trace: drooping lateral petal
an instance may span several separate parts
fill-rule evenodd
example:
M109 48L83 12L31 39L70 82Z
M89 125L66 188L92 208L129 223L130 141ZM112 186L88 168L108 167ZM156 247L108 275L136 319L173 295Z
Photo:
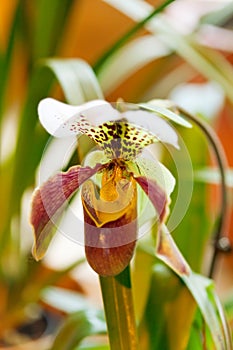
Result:
M138 176L144 176L155 181L161 189L163 189L166 194L167 198L170 196L174 189L176 181L174 177L170 171L160 162L157 159L153 154L148 154L143 151L141 155L132 162L127 162L127 168L131 171Z
M156 256L166 264L174 271L180 276L185 275L189 275L191 270L188 264L182 255L175 243L167 228L163 223L159 228L158 233L156 252Z
M135 177L136 180L148 196L155 208L159 216L158 234L156 251L156 255L178 274L180 275L189 274L190 269L187 263L179 250L176 245L164 223L166 216L166 210L168 204L166 194L157 184L154 180L143 177Z
M156 182L160 189L164 191L167 199L167 205L170 201L170 196L175 186L175 179L169 170L161 163L151 154L146 154L145 149L140 157L136 158L134 162L127 162L127 169L135 175L138 176L143 176ZM138 214L139 226L143 225L148 221L153 220L155 216L155 209L145 192L142 190L138 192L139 199L138 204Z
M112 120L119 119L120 113L111 106L111 104L103 100L96 100L90 101L79 106L74 106L66 104L51 98L47 98L42 100L39 104L38 109L39 118L41 123L46 130L52 135L58 137L66 137L79 134L82 131L83 125L80 125L82 115L89 124L89 127L99 125L109 120L114 119Z
M135 179L147 195L148 197L151 201L156 210L159 217L160 222L163 222L165 217L166 212L166 208L168 203L167 197L165 191L159 186L155 180L150 179L145 176L135 176Z
M68 202L67 202L79 187L84 182L101 169L105 165L97 164L95 168L76 166L70 168L67 172L59 173L52 177L39 188L35 190L32 201L32 204L30 221L34 228L35 240L33 250L33 254L36 260L40 260L45 253L54 233L56 226L61 214Z

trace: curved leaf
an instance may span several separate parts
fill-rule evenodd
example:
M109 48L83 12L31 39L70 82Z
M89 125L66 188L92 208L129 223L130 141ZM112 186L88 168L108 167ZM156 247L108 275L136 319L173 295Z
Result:
M67 101L71 104L77 105L93 99L104 99L103 94L96 77L91 67L84 61L80 59L49 59L44 61L44 65L50 68L53 72L61 85Z
M182 117L175 113L170 109L169 108L174 108L175 110L176 106L172 104L172 101L164 100L156 100L156 99L150 101L146 103L140 103L140 106L145 108L146 109L156 113L178 124L188 128L192 127L192 125ZM167 104L168 106L165 105Z
M82 342L83 339L91 335L98 334L106 334L106 324L104 318L103 312L95 309L92 305L88 303L87 299L83 296L75 292L66 290L61 288L52 287L45 290L42 295L42 300L57 309L70 314L64 322L59 331L50 350L68 350L79 349L78 345Z
M216 350L221 350L232 349L232 344L228 329L227 323L224 314L223 309L216 295L214 288L213 281L206 278L193 272L188 276L181 276L182 279L197 303L197 304L201 311L203 317L209 329L215 344Z
M121 48L112 55L103 63L99 72L98 73L98 78L103 89L103 90L109 94L113 90L132 74L145 65L154 60L168 55L172 51L154 36L148 35L142 37L138 38Z
M53 344L50 350L73 350L75 346L77 346L86 337L91 335L106 334L106 325L104 319L103 313L100 311L89 308L89 309L79 311L74 313L69 316L57 335Z
M195 172L195 180L199 182L207 183L212 184L220 184L221 182L221 177L218 169L211 167L203 167ZM226 183L228 187L233 188L233 169L231 168L227 169L226 168L225 174L226 172Z
M221 84L226 94L231 101L233 101L233 95L232 91L233 81L232 82L233 71L232 67L225 57L218 52L209 49L198 44L190 39L191 38L180 34L164 16L160 15L145 23L145 28L149 30L150 32L160 36L161 40L170 48L175 51L201 73L209 79L215 80ZM127 2L123 0L103 0L107 3L135 21L141 23L153 10L153 6L142 0L128 0ZM219 68L219 67L221 67L221 72Z
M190 330L194 313L196 307L195 302L187 289L176 275L166 266L155 259L151 267L149 264L150 272L150 282L149 289L147 286L147 298L142 319L140 320L139 333L140 344L142 349L155 350L185 350L189 339ZM140 264L143 264L146 257L148 262L149 254L144 253L142 256L143 260Z

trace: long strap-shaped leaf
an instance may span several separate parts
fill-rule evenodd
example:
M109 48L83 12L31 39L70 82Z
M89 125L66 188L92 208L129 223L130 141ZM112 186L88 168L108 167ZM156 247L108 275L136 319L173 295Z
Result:
M232 346L231 337L229 333L228 327L223 311L222 307L214 290L214 286L212 281L200 275L196 274L193 272L188 276L180 276L196 301L202 313L204 319L209 328L217 350L233 350Z
M59 330L57 335L51 347L51 350L70 350L79 349L79 345L87 336L106 334L106 325L103 312L90 305L85 298L77 293L60 288L53 288L53 287L45 290L42 295L42 300L65 313L69 313L69 315Z
M84 61L80 59L49 59L45 61L45 65L49 67L53 72L58 80L62 88L64 93L67 100L70 104L80 104L90 100L97 99L104 99L103 94L96 77L91 67Z
M190 38L184 36L177 32L165 18L158 18L158 16L145 23L145 20L153 10L153 6L142 0L128 0L127 2L123 0L102 0L137 22L136 27L141 23L145 24L145 27L151 32L159 36L166 45L175 51L205 76L210 79L214 79L220 83L231 101L233 101L233 93L232 68L226 59L220 54L214 51L214 53L206 48L202 48L190 40ZM219 69L219 62L221 62L221 72ZM109 50L110 54L112 54L114 50ZM125 37L128 38L129 34L126 33ZM119 46L115 44L116 50ZM124 41L121 37L121 42L125 42Z
M157 59L167 56L171 54L171 50L159 40L159 39L152 35L148 35L136 39L114 52L104 63L98 73L98 77L102 87L105 92L109 94L111 92L130 76L140 69L140 68Z
M216 350L232 350L233 347L227 323L221 303L220 303L215 291L213 281L207 278L197 274L192 271L188 274L183 274L179 272L181 271L175 269L173 265L166 261L166 259L162 259L165 263L168 266L181 278L189 290L195 300L210 331L212 337L215 344ZM161 257L158 255L159 259Z
M100 311L89 308L87 309L81 310L70 315L58 334L50 350L73 350L75 346L79 345L82 340L89 336L96 335L100 335L105 334L106 330L105 323L103 319L102 315ZM79 350L79 347L75 348Z

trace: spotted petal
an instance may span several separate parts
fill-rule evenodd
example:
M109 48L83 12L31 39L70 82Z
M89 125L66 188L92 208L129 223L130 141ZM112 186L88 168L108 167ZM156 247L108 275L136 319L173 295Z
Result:
M109 103L103 100L94 100L79 106L72 106L55 100L51 98L46 98L40 102L38 109L39 116L41 123L50 134L57 137L67 137L71 135L76 135L80 133L84 133L91 137L97 142L103 143L113 138L112 134L113 130L114 122L124 121L126 125L130 124L132 126L122 127L126 129L124 133L115 133L114 138L124 139L128 142L128 137L133 139L134 143L138 143L137 138L144 147L150 143L159 141L171 144L178 149L178 138L176 133L172 127L164 120L156 114L137 109L133 110L127 110L121 113L118 110L124 110L128 108L132 108L132 105L122 102L117 103L115 108ZM150 139L143 140L146 130L150 135ZM100 130L99 127L105 123L105 127Z
M68 201L74 193L80 186L84 182L88 179L103 167L103 165L97 164L95 168L75 166L71 168L66 173L59 173L52 177L39 188L35 190L32 202L31 216L30 219L32 225L33 225L35 237L35 243L33 249L33 254L36 260L40 260L44 255L56 229L56 225L65 207L68 203Z
M147 130L152 134L160 141L164 143L170 144L179 149L177 132L176 134L175 130L169 125L169 123L157 115L146 111L139 110L137 111L128 111L124 113L122 113L122 117L126 118L128 122L139 126L142 127Z
M103 100L94 100L86 103L79 106L74 106L63 103L51 98L47 98L42 100L39 104L38 108L39 118L41 123L46 130L52 135L58 137L66 137L79 134L82 130L83 125L79 124L82 120L82 116L84 116L86 121L88 121L90 126L96 126L101 124L109 120L116 119L120 117L120 113L116 110L107 102Z

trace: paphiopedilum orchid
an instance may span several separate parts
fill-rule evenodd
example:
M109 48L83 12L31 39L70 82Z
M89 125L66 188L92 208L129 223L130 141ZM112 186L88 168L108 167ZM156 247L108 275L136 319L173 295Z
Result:
M156 114L142 107L121 103L111 104L105 101L99 100L88 102L80 106L71 106L50 98L41 101L38 109L40 121L46 130L55 137L68 137L74 135L85 134L94 141L98 149L88 155L84 165L72 166L68 171L56 174L35 190L32 201L31 220L35 234L35 243L33 249L33 255L38 260L42 258L57 228L59 218L73 195L80 189L83 212L84 237L86 257L90 265L101 276L111 276L119 274L130 263L138 236L138 191L146 194L155 209L158 231L156 249L157 256L180 274L189 274L189 268L167 229L165 223L169 210L170 194L173 189L175 181L169 171L160 163L156 163L144 156L145 151L149 145L159 142L170 144L178 149L178 138L176 133L169 123L160 116L165 110L158 107ZM179 122L179 116L174 119ZM77 223L77 232L79 228Z

